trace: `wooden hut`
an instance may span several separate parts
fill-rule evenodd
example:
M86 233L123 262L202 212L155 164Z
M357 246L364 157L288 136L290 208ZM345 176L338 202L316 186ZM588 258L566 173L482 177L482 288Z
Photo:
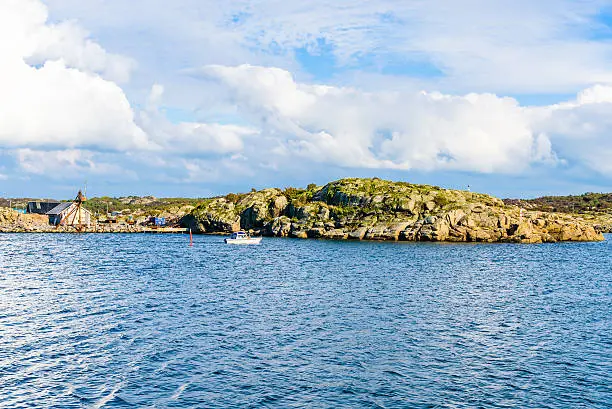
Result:
M79 226L90 226L92 218L91 212L81 206L79 206L74 202L68 202L64 203L61 203L45 214L49 215L49 223L56 226L58 225Z

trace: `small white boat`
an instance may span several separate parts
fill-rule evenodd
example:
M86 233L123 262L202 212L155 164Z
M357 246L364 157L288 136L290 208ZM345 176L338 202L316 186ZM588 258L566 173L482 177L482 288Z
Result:
M243 231L235 232L228 238L224 239L225 243L230 244L237 244L241 245L246 244L258 244L262 241L262 237L253 238Z

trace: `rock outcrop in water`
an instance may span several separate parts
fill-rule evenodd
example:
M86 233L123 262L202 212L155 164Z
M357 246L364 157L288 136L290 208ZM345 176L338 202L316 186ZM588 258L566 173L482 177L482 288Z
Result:
M522 212L518 207L505 205L503 201L489 195L376 179L344 179L319 187L311 185L306 189L271 189L207 200L182 219L182 225L200 233L228 233L242 228L267 236L306 238L424 241L540 243L563 241L600 241L604 239L588 222L563 214L528 211Z

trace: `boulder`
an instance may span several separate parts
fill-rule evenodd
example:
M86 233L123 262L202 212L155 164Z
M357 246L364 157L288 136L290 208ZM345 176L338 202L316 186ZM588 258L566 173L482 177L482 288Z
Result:
M240 211L240 221L242 228L247 229L261 227L271 218L278 217L283 214L288 202L286 198L279 189L266 189L260 191L252 192L246 195L239 200L236 206Z
M292 230L290 233L290 237L304 239L308 238L308 235L306 231L298 230Z
M207 233L222 232L226 233L240 230L241 217L237 212L234 204L222 198L218 198L212 200L197 207L188 215L184 216L181 220L181 226L189 228L195 233Z
M274 217L278 217L284 214L288 205L288 200L284 195L280 195L280 196L275 197L272 203L270 210L271 215Z
M343 240L348 238L348 233L341 229L333 229L326 231L323 236L323 237L327 239L338 240Z
M288 236L291 230L291 221L287 216L282 216L276 218L265 226L265 228L262 234L269 236L284 237Z
M400 212L404 212L413 215L415 210L416 205L416 201L411 198L402 198L404 199L400 199L396 207L396 210Z
M348 239L357 240L362 240L365 236L368 230L366 227L360 227L356 229L349 232L348 233Z

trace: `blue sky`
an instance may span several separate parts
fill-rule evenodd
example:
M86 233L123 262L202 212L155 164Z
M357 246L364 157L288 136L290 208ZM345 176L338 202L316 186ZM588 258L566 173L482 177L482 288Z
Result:
M531 197L547 194L576 194L588 191L612 191L612 120L608 118L612 102L612 2L599 0L483 1L454 2L449 0L421 1L380 0L364 3L314 0L305 8L301 2L250 1L150 0L7 0L0 5L0 90L0 181L0 196L70 197L86 181L92 195L204 196L270 186L301 186L352 176L372 176L481 191L504 197Z

